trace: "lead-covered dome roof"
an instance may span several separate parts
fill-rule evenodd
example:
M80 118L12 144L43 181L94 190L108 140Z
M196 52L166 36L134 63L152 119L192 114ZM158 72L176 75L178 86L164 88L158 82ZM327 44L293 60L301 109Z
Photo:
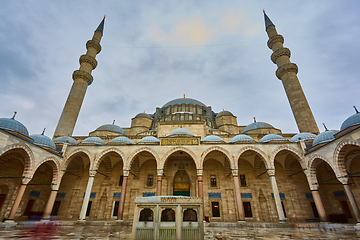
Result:
M60 136L62 137L58 137L53 140L56 145L57 143L60 144L69 143L69 145L77 145L78 143L74 138L67 136Z
M209 135L205 137L204 137L202 141L203 142L224 142L224 140L220 137L216 135Z
M23 124L16 120L12 118L0 118L0 129L12 131L18 133L27 137L29 137L29 134L27 129Z
M54 141L48 137L44 135L40 134L32 134L34 135L30 135L30 139L31 137L34 141L32 142L36 145L53 149L55 150L56 148Z
M123 134L121 135L126 135L125 131L119 126L118 126L114 124L107 124L103 125L97 128L95 131L108 131Z
M349 127L355 126L360 124L360 114L358 111L356 114L352 115L345 120L342 124L340 130L340 131L344 130Z
M276 134L268 134L266 135L260 139L259 143L278 142L282 142L287 141L283 136Z
M273 129L275 128L271 125L267 123L263 122L255 122L253 123L252 123L246 126L241 133L242 133L242 134L252 130L259 129Z
M99 145L104 145L106 144L101 138L97 137L89 137L85 139L80 143L83 144Z
M160 143L160 140L158 138L151 136L147 136L143 138L138 142L141 143Z
M293 136L290 140L290 142L295 143L299 142L300 140L304 140L304 141L308 140L312 140L316 138L316 135L312 133L304 132L303 133L299 133Z
M198 105L204 107L206 107L206 105L199 101L194 99L188 98L177 98L179 99L175 99L168 102L164 105L163 104L162 108L165 108L169 106L185 104L186 105L192 104L193 105Z
M329 142L335 139L335 137L334 135L339 131L335 130L329 130L324 132L323 132L318 135L314 140L312 145L315 146L324 143Z
M172 131L168 134L168 138L170 136L179 135L194 136L192 132L187 129L183 128L178 128Z
M224 110L220 112L216 115L216 119L217 117L226 116L235 116L229 111Z
M152 119L152 118L149 114L145 113L139 113L134 117L136 118L143 117L147 118Z
M120 137L117 137L113 139L108 143L113 144L125 144L130 145L134 143L127 137L123 136L118 136Z
M235 136L230 140L230 143L243 142L255 142L255 140L251 137L247 135L243 134L239 134Z

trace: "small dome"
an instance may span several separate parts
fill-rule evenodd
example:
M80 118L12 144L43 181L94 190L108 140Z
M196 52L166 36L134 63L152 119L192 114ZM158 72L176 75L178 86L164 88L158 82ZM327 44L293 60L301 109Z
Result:
M83 144L87 144L100 145L104 145L106 144L101 138L97 137L89 137L85 139L80 143Z
M216 135L209 135L205 137L202 141L203 142L224 142L224 140L220 137Z
M47 147L55 150L56 148L54 141L48 137L44 135L40 134L32 134L34 135L30 135L30 139L31 137L34 141L32 142L36 145L44 147Z
M220 112L216 115L216 119L217 117L226 116L234 116L230 111L226 111L224 110Z
M181 135L194 136L188 129L182 128L178 128L172 131L168 134L168 138L170 136L177 135Z
M286 141L287 141L283 136L276 134L268 134L266 135L260 139L259 143L266 143L274 141L278 142L279 141L283 142Z
M123 134L121 135L126 135L125 131L120 127L114 124L106 124L104 125L103 125L97 128L95 131L108 131Z
M360 113L355 113L357 114L352 115L345 120L342 124L340 130L341 131L347 128L352 126L359 125L360 123Z
M313 142L313 146L315 146L319 144L329 142L335 139L335 137L334 135L339 131L333 130L329 130L321 133L317 136L316 137Z
M168 102L164 105L163 106L162 108L165 108L169 106L178 105L183 105L181 104L190 105L188 104L203 106L201 107L206 107L206 105L199 101L194 99L188 98L177 98L179 99L175 99Z
M243 134L244 133L252 130L259 129L269 129L269 128L273 129L275 128L271 125L267 123L263 122L255 122L253 123L252 123L246 126L241 133Z
M53 140L56 145L57 143L60 144L69 143L69 145L77 145L78 143L74 138L67 136L60 136L62 137L58 137Z
M143 138L138 142L141 143L160 143L160 140L158 138L151 136L147 136Z
M148 114L146 113L140 113L136 115L135 118L142 117L143 117L151 119L153 118Z
M28 131L24 125L18 121L14 119L10 118L0 118L0 129L8 130L11 131L16 132L22 135L29 137L29 135Z
M134 143L128 138L124 136L120 136L118 137L117 137L113 139L108 143L113 144L125 144L129 145Z
M250 142L250 141L252 142L256 141L253 138L247 135L244 134L240 134L235 136L230 140L230 143L243 142Z
M304 140L304 141L308 140L312 140L316 138L316 135L312 133L304 132L303 133L299 133L293 136L290 140L290 142L295 143L299 142L300 140Z

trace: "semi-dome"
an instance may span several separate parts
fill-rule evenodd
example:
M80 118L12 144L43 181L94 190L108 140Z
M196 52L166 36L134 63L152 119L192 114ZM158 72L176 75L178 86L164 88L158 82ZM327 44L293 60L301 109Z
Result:
M239 134L235 136L230 140L230 143L243 142L254 142L255 140L251 137L247 135L243 134Z
M138 142L141 143L160 143L160 140L158 138L151 136L147 136L143 138Z
M55 144L60 144L69 143L69 145L77 145L78 143L74 138L67 136L60 136L62 137L58 137L53 140Z
M194 136L192 132L187 129L183 128L178 128L172 131L168 134L168 138L170 136L179 135Z
M134 117L136 118L143 117L147 118L152 119L152 118L149 114L145 113L139 113Z
M128 138L124 136L120 136L118 137L117 137L113 139L108 143L113 144L125 144L130 145L134 143Z
M24 125L18 121L12 118L0 118L0 129L2 129L12 131L28 137L29 137L29 135L28 131Z
M241 133L245 133L252 130L259 129L273 129L275 128L271 125L267 123L263 122L256 122L252 123L246 126Z
M287 141L283 136L276 134L268 134L266 135L260 139L259 143L266 143L276 141L276 142L280 141L282 142Z
M101 138L97 137L89 137L85 139L80 143L83 144L87 144L100 145L104 145L106 144Z
M107 124L103 125L97 128L95 131L108 131L123 134L121 135L126 135L125 131L119 126L118 126L114 124Z
M224 142L224 140L220 137L216 135L210 135L206 136L205 138L203 138L202 142Z
M56 148L54 141L50 138L44 135L40 134L32 134L34 135L30 135L30 139L31 137L34 141L32 142L36 145L53 149L55 150Z
M340 131L344 130L349 127L359 125L360 123L360 114L358 111L356 114L352 115L345 120L342 124L340 130Z
M290 142L295 143L299 142L300 140L304 140L304 141L308 140L312 140L316 138L316 135L312 133L304 132L303 133L299 133L293 136L290 140Z
M339 131L333 130L329 130L324 132L323 132L318 135L314 140L312 145L315 146L319 144L320 144L324 143L329 142L335 139L335 137L334 135Z
M230 111L226 111L224 110L220 112L216 115L216 119L217 117L226 116L234 116Z
M194 99L188 98L177 98L179 99L175 99L168 102L164 105L163 104L162 108L165 108L169 106L185 104L186 105L192 104L193 105L198 105L204 107L206 107L206 105L199 101Z

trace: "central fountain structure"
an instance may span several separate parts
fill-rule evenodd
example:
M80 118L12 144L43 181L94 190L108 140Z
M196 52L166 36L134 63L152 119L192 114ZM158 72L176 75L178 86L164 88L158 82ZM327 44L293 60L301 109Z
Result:
M204 240L203 211L203 204L201 198L197 198L177 196L154 196L152 197L137 197L135 201L135 208L132 232L132 240L179 240L183 239L192 240Z

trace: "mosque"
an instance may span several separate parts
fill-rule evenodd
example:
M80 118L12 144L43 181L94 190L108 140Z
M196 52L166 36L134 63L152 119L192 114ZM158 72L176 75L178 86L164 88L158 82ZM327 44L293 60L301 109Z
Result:
M153 113L140 113L132 118L130 127L120 127L113 123L101 125L86 136L73 136L73 132L87 88L94 81L91 73L97 66L96 55L100 53L105 17L93 34L93 38L86 43L87 52L79 58L80 68L73 73L73 84L52 139L44 134L29 134L25 126L17 120L15 115L11 118L0 118L0 217L6 222L40 219L46 221L54 219L79 221L105 220L132 221L135 215L135 197L160 196L188 196L201 198L203 203L203 215L206 221L215 222L257 221L268 222L304 222L309 221L360 222L359 202L360 195L360 114L355 107L356 113L345 120L338 131L328 130L320 133L297 76L298 66L290 61L290 49L283 47L284 37L279 34L268 16L264 12L266 32L269 38L267 45L272 50L271 59L277 66L276 75L282 82L300 133L284 133L267 122L238 123L236 117L229 111L214 112L211 107L200 101L185 97L172 100L155 109ZM140 209L140 221L153 219L153 209ZM173 221L165 218L160 221ZM190 219L184 216L183 221Z

